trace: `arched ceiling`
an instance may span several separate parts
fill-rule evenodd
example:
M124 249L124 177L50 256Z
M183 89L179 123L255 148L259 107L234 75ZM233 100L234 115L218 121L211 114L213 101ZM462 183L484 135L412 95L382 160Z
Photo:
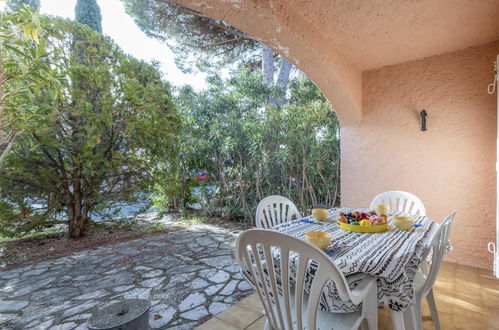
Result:
M313 0L174 0L181 4L215 18L223 20L270 46L294 63L318 85L334 106L343 124L359 122L361 116L362 86L362 72L382 67L487 43L499 39L499 0Z
M499 39L499 0L319 0L273 0L274 7L279 2L281 10L274 11L277 16L289 16L287 23L293 24L291 17L299 18L307 22L308 30L321 34L333 50L340 48L353 62L359 68L364 71L470 47L485 44Z

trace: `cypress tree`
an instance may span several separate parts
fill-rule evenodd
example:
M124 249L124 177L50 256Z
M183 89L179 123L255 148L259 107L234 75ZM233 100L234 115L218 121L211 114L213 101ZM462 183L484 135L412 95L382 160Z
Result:
M7 4L8 8L13 11L16 11L24 4L31 8L30 9L34 11L38 11L40 7L40 0L10 0Z
M100 8L95 0L78 0L75 7L75 15L76 21L80 23L88 26L94 30L102 33L102 23L101 25L102 18Z

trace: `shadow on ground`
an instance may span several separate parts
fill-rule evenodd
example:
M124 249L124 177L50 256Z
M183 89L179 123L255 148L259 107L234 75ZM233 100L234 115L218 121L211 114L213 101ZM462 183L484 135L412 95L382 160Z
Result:
M233 249L238 232L209 225L195 225L188 228L158 236L149 237L78 252L68 256L2 272L0 276L0 329L86 329L86 321L96 307L113 303L125 298L151 299L150 324L152 328L169 329L189 329L227 308L252 292L248 284L243 281L233 260Z

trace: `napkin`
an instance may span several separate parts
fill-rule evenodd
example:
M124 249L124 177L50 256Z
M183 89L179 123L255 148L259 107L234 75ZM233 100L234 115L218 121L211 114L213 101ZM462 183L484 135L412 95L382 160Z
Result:
M332 257L338 252L339 252L340 249L338 248L332 248L325 251L325 252L328 256Z
M301 223L305 223L314 224L318 222L315 221L306 219L302 219L298 221Z

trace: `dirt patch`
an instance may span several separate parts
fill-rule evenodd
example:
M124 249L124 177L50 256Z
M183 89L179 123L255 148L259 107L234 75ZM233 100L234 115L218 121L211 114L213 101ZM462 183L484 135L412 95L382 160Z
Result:
M163 235L171 231L180 229L180 226L152 233L138 232L134 232L126 230L102 228L94 228L90 229L86 236L78 240L70 239L66 233L62 233L50 234L15 240L3 243L0 248L0 270L5 270L11 268L18 267L38 262L57 258L68 255L74 252L114 244L147 236L156 235Z
M78 239L70 239L66 233L54 233L19 239L0 243L0 270L5 270L20 267L34 263L59 258L80 251L137 239L148 236L153 236L164 235L169 232L179 230L194 224L208 224L232 230L243 230L249 227L240 223L221 220L213 218L200 218L198 214L193 214L182 217L178 214L169 214L170 217L174 217L175 221L158 226L158 222L136 221L119 222L103 224L90 228L85 237Z

